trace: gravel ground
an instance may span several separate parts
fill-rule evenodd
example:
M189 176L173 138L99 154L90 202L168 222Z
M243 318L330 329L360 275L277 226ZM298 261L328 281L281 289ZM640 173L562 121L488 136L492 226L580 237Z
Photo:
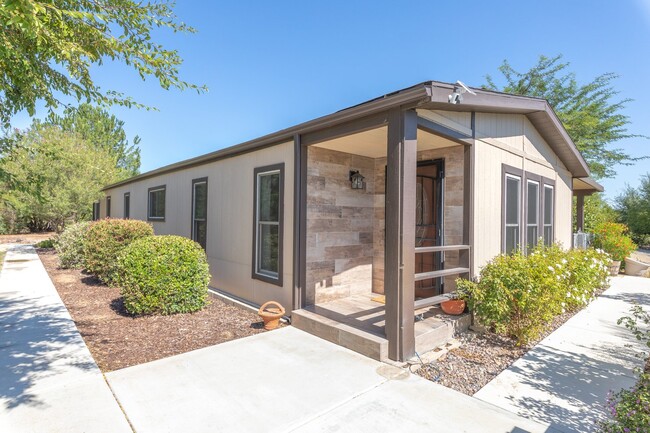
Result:
M521 357L536 344L564 323L577 312L558 315L549 325L541 337L527 346L517 346L512 339L488 332L480 333L469 331L457 337L460 342L460 347L452 349L435 361L424 365L417 370L416 374L450 388L471 396L478 391L500 373Z
M38 253L56 288L99 367L103 373L143 363L263 332L263 323L256 313L225 303L215 296L210 295L210 304L199 312L164 316L131 316L124 308L119 288L107 287L97 279L78 270L59 269L57 254L52 250L39 249Z

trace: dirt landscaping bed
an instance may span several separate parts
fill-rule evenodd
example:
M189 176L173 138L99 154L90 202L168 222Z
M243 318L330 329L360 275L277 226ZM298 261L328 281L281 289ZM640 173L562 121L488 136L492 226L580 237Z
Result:
M215 296L210 295L210 304L200 312L167 316L153 316L133 317L124 310L119 289L106 286L94 277L77 270L59 269L57 255L53 250L38 250L39 255L48 273L99 367L103 373L143 363L263 332L263 323L255 313L225 303Z

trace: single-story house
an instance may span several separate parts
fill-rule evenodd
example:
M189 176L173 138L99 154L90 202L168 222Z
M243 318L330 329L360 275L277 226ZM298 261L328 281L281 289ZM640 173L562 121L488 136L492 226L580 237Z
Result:
M569 248L572 242L572 198L603 189L591 177L586 163L546 100L464 87L463 83L452 84L428 81L238 145L156 169L104 188L105 198L94 206L95 217L135 218L151 222L157 234L176 234L192 238L205 248L212 273L211 287L257 306L271 299L281 302L297 319L302 311L328 316L326 321L302 326L318 334L318 328L327 325L321 335L342 344L380 323L379 330L368 341L379 341L382 353L376 357L403 360L415 354L419 310L436 304L453 288L457 276L472 278L494 255L535 244L540 238L546 243L558 242ZM352 307L373 301L371 311L381 316L363 316L370 311Z

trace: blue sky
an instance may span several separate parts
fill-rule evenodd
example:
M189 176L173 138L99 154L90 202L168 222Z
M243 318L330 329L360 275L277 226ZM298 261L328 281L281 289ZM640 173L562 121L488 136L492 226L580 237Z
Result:
M134 73L121 65L107 64L96 70L97 81L105 88L122 91L160 111L113 108L112 112L125 121L127 134L141 136L142 172L147 170L219 149L317 117L392 91L431 79L452 82L460 79L471 86L480 86L489 72L496 77L497 68L505 58L518 70L528 69L541 54L551 56L562 53L581 83L607 71L621 75L615 84L622 99L632 98L625 111L632 121L630 132L650 136L650 87L648 80L650 65L650 0L590 1L393 1L215 1L181 0L175 9L180 18L197 29L198 34L184 35L159 32L160 42L179 51L185 61L182 70L183 79L210 87L208 94L161 90L153 79L143 83ZM629 167L616 167L618 177L603 181L609 198L615 197L627 183L637 186L640 176L650 171L650 159ZM634 156L650 155L650 140L638 138L622 141L617 145ZM25 127L30 121L24 116L16 116L16 126Z

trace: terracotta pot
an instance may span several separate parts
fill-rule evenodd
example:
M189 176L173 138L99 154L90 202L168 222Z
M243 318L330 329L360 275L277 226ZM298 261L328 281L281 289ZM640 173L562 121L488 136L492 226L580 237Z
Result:
M609 268L610 276L616 276L619 274L621 262L619 261L611 261L609 265Z
M272 330L277 328L280 320L285 313L285 309L277 302L273 301L269 301L262 305L258 311L258 315L263 319L264 323L264 328L267 330Z
M466 304L465 300L453 299L441 303L440 306L444 313L451 315L460 315L465 311Z

